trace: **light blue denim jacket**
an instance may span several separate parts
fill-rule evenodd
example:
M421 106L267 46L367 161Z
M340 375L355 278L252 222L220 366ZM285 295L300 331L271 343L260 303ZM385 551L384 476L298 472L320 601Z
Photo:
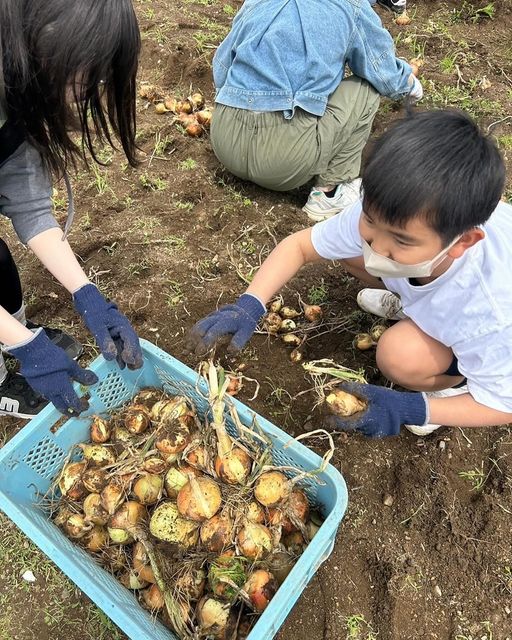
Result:
M406 95L412 90L408 83L412 68L403 60L396 58L392 38L367 0L246 0L234 20L231 31L217 49L213 62L213 71L217 103L253 111L284 111L285 118L291 118L296 106L318 117L324 114L328 99L343 79L346 63L354 74L367 80L382 95L397 99Z

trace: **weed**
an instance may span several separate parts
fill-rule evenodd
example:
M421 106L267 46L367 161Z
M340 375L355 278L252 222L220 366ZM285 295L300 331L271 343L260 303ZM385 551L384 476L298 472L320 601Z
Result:
M232 17L233 16L236 14L236 9L230 5L226 4L223 7L223 12L227 15Z
M472 469L468 471L459 471L458 475L472 484L473 490L480 490L484 485L488 477L488 473L486 476L483 469L483 461L480 469L476 468Z
M470 21L474 23L478 22L484 19L494 19L495 15L495 9L494 2L489 3L485 6L479 8L464 0L461 5L453 10L452 21L457 22L465 22Z
M94 177L93 184L97 191L99 195L101 195L108 191L115 196L114 192L109 185L105 171L100 170L97 164L91 164L91 171Z
M497 137L497 142L499 146L503 149L509 150L512 149L512 135L510 134L506 134L508 135L504 135Z
M172 280L168 281L169 290L166 294L166 304L170 307L174 307L180 305L184 299L184 295L181 284L179 282Z
M52 196L51 198L53 206L55 210L65 210L67 206L67 201L66 197L60 197L59 192L55 187L52 192Z
M162 138L161 132L157 132L155 135L155 143L152 154L152 157L162 157L169 149L172 145L173 141L173 137L169 135L166 135Z
M178 166L180 170L184 171L188 171L193 170L197 167L197 161L190 157L185 160L181 161Z
M229 27L215 23L206 17L200 24L201 28L201 31L196 32L193 36L198 52L203 54L206 49L214 49L226 36L229 30Z
M176 201L174 204L177 209L182 210L191 211L195 205L191 202L187 201L188 202Z
M130 276L139 276L145 274L150 268L150 261L146 258L142 258L140 261L128 264L126 268L127 271Z
M168 185L167 181L157 176L150 176L146 173L139 176L139 182L143 188L153 191L161 191L166 189Z
M346 639L349 640L376 640L377 637L371 625L366 620L363 614L357 614L345 617L345 627L347 632Z
M103 245L101 248L108 254L106 255L112 256L116 252L118 244L116 240L110 245Z
M308 297L308 303L312 305L316 305L324 303L327 301L329 290L322 277L319 285L312 285L308 290L307 299Z
M83 231L87 231L91 230L92 226L92 223L91 218L89 213L87 211L80 219L78 227Z

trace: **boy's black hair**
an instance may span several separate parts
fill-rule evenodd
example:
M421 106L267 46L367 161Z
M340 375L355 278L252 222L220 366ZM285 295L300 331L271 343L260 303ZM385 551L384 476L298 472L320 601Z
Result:
M498 204L505 185L505 165L495 143L490 137L483 134L467 114L454 110L436 110L416 113L396 123L375 142L366 161L362 176L363 210L390 224L404 227L410 219L421 217L440 235L446 245L462 233L485 222Z
M0 77L0 100L2 95L10 121L23 130L28 139L40 152L47 167L59 175L79 157L84 157L87 149L97 162L96 147L106 142L113 146L113 137L119 140L130 164L136 165L135 120L136 76L140 46L140 35L131 0L0 0L0 62L4 65ZM78 129L82 139L76 144L74 132Z

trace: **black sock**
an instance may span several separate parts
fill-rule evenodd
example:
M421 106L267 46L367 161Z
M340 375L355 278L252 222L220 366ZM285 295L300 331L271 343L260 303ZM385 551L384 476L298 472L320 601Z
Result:
M331 198L334 196L336 191L337 187L334 187L332 190L325 192L324 193L326 197Z

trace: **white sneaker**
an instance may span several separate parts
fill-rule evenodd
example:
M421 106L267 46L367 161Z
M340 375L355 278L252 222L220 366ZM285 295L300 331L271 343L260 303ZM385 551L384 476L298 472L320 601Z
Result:
M406 314L402 310L402 304L400 298L395 294L385 290L365 288L360 291L357 295L357 303L360 308L365 311L389 320L399 320L407 318Z
M458 396L468 392L467 384L456 388L450 388L426 393L427 398L437 398ZM413 425L404 425L409 431L418 436L428 435L442 426L438 424L428 424L423 426Z
M328 198L323 191L313 188L303 209L303 210L312 221L319 222L333 216L356 202L360 199L361 179L358 178L350 182L339 184L333 196Z

